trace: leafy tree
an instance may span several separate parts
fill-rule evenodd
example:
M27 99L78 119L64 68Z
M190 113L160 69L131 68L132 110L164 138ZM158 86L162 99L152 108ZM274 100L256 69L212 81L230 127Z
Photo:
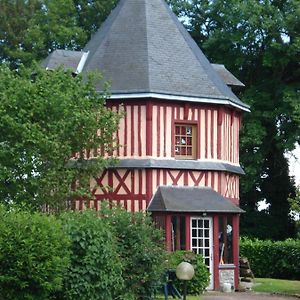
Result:
M103 154L111 150L114 139L114 133L117 129L120 116L105 107L106 93L102 94L97 93L93 84L93 78L90 76L84 79L80 76L73 78L71 74L63 70L47 71L40 69L33 75L30 70L23 69L19 72L10 70L6 67L0 67L0 200L7 204L16 203L28 203L34 208L40 208L45 205L58 209L63 207L66 200L71 200L79 195L84 196L89 189L89 178L102 168L108 165L109 161L99 157L94 160L94 164L85 163L86 151L83 149L103 149ZM70 159L74 153L78 155L70 161ZM73 190L69 188L73 182Z
M83 0L73 0L77 14L77 23L79 27L83 29L85 33L87 38L90 38L90 35L96 31L105 20L111 11L113 7L115 7L119 0L87 0L89 1Z
M9 63L12 68L18 67L21 63L30 66L34 59L38 61L44 58L51 52L56 49L67 49L74 50L82 48L90 37L91 33L97 29L109 13L117 0L91 0L87 1L75 0L32 0L28 1L24 0L2 0L0 4L0 61Z
M0 60L10 63L12 67L16 67L22 63L28 65L32 64L32 60L39 60L46 57L53 49L77 49L85 39L84 31L77 25L76 12L72 0L46 0L42 1L34 0L29 1L19 0L11 1L5 0L0 2Z
M277 1L265 0L261 1L223 0L206 1L194 0L169 0L170 4L176 13L182 17L195 40L213 62L223 63L239 78L246 84L246 91L238 93L242 100L250 104L252 112L245 115L241 139L241 162L247 174L241 181L241 203L244 208L253 213L257 213L257 203L264 199L271 205L268 213L271 217L272 222L276 219L274 235L268 237L283 238L293 234L289 212L288 197L294 195L295 191L293 179L289 177L287 160L283 154L295 148L295 143L300 142L299 104L299 48L300 44L299 33L300 8L296 0ZM252 223L254 231L258 224L252 219L245 223L244 229ZM270 233L264 230L265 237Z

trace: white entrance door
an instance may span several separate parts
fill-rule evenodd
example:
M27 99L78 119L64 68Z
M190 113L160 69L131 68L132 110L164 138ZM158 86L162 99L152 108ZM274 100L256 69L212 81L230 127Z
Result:
M195 253L200 254L203 256L205 264L206 264L210 273L210 283L208 289L213 290L213 249L212 244L213 246L212 227L212 218L206 217L191 217L191 250Z

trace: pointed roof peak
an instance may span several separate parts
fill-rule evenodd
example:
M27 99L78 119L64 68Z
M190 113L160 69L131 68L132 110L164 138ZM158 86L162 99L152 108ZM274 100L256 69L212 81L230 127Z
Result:
M83 50L89 53L82 71L100 71L105 79L111 83L111 98L140 98L151 97L175 100L222 104L234 106L242 110L249 111L249 107L238 99L217 73L190 35L164 0L120 0L119 3L99 29L91 38ZM96 88L101 91L103 82L97 82Z

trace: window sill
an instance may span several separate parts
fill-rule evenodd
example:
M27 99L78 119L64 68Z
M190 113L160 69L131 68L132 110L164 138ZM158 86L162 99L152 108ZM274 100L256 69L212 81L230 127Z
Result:
M195 160L196 162L197 158L193 157L178 156L174 156L175 159L178 160L189 160L187 161Z
M236 267L234 264L219 264L219 269L232 269Z

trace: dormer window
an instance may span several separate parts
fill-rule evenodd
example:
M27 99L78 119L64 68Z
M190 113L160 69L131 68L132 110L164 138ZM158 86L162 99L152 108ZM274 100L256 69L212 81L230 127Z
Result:
M175 124L175 137L174 142L175 140L174 150L175 158L180 159L196 159L196 126L194 125L180 124Z

